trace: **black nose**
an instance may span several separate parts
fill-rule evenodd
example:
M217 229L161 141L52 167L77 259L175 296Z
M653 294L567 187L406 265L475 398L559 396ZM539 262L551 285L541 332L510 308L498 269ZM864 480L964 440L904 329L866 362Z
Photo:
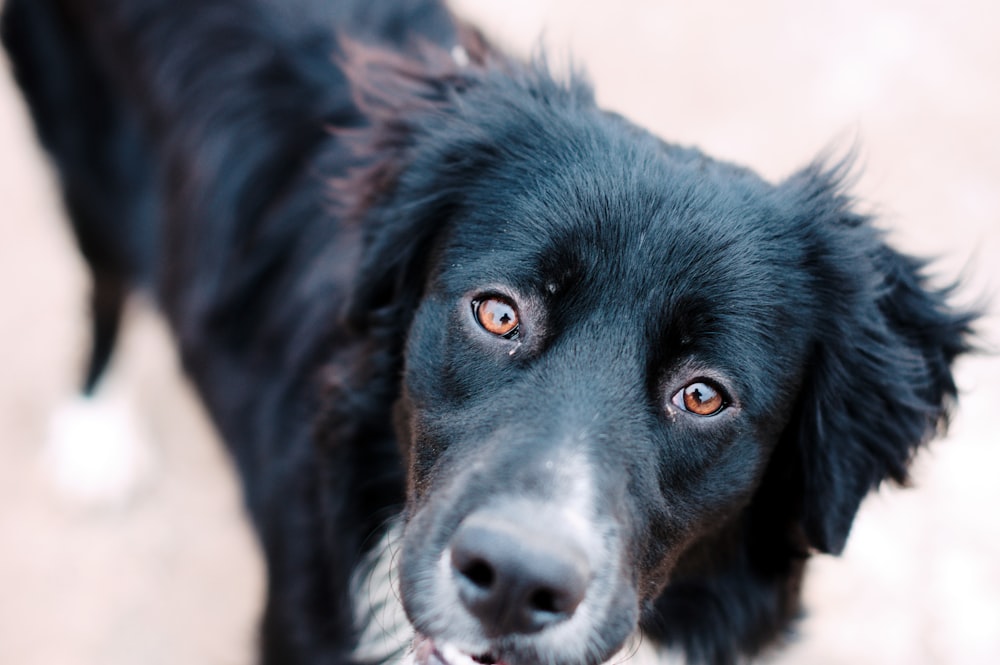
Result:
M478 620L487 634L491 637L520 633L532 633L569 618L584 599L590 579L590 571L585 551L572 537L560 536L497 516L473 514L460 525L451 542L451 563L461 601Z

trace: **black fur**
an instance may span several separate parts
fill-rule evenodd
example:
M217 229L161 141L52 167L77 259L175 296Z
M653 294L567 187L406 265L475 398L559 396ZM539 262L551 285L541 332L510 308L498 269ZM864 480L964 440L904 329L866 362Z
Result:
M649 639L684 650L692 662L727 664L779 641L799 612L799 585L810 552L840 552L862 497L887 478L903 484L913 452L942 426L955 391L950 365L966 347L972 315L949 309L946 292L927 287L920 262L892 250L843 190L843 167L812 166L777 185L693 150L666 144L599 108L581 77L557 82L540 63L526 65L507 59L433 0L391 3L302 0L6 0L2 35L46 149L53 155L80 246L94 275L95 346L85 388L92 390L109 356L126 290L144 287L155 294L176 333L184 364L238 465L250 513L265 550L270 585L261 639L264 663L351 663L359 632L350 581L395 515L407 519L399 566L403 604L418 633L417 660L443 642L506 664L594 665L611 657L639 624ZM521 525L536 522L556 543L556 558L583 553L587 613L547 608L537 626L508 631L506 619L477 616L475 593L453 556L461 532L489 521ZM522 323L514 339L493 336L477 326L472 307L491 296L515 302ZM702 418L680 408L676 391L700 380L717 386L729 403L719 414ZM567 514L587 521L585 536L562 523ZM515 537L530 550L539 538L528 528ZM450 551L453 571L445 576L437 562Z

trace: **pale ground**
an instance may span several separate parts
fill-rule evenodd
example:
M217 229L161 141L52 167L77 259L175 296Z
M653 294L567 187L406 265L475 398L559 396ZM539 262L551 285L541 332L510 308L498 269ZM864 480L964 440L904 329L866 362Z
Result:
M834 3L737 2L462 0L465 11L515 49L526 52L544 26L546 42L558 56L571 51L591 72L602 102L669 139L699 145L715 155L743 162L778 180L836 139L841 146L859 140L865 169L858 188L900 245L913 252L941 255L940 272L953 277L967 267L966 301L1000 288L1000 11L992 1L932 2L851 0ZM23 108L4 72L0 77L0 385L0 665L230 665L252 663L251 646L262 589L260 568L229 468L200 410L177 373L175 358L157 321L143 308L135 308L110 389L134 402L152 443L152 469L139 492L126 504L96 509L58 495L40 459L47 421L56 404L71 394L86 342L83 272L63 223L52 177L32 141ZM802 624L800 640L773 662L818 665L987 665L1000 662L1000 439L995 421L1000 405L1000 359L981 357L962 362L957 375L966 395L949 439L937 442L916 466L916 490L886 490L866 503L844 558L818 559L806 590L811 616ZM1000 324L994 315L983 327L987 341L1000 348Z

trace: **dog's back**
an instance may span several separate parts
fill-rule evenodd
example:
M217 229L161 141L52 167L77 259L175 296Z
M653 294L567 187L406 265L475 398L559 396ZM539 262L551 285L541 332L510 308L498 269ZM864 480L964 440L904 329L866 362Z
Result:
M224 275L217 248L234 246L277 204L274 198L300 176L322 142L325 125L352 126L367 122L356 110L341 70L333 63L337 48L331 26L354 39L416 51L421 43L450 44L456 29L444 6L432 0L409 0L400 3L332 2L325 0L262 1L247 3L183 2L100 3L83 0L7 0L3 11L2 36L40 137L58 172L69 217L93 279L94 346L84 383L85 392L93 392L113 348L124 300L131 287L155 291L175 320L180 309L204 310L206 303L238 297L251 270ZM169 236L160 228L165 216L181 217L168 208L177 195L213 212L213 238ZM202 275L198 293L184 293L176 273ZM211 192L198 188L211 181Z

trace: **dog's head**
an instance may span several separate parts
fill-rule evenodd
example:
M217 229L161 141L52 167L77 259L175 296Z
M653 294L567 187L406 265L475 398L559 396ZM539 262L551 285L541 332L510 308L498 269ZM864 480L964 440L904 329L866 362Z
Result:
M418 633L420 659L595 665L611 656L639 626L700 656L760 648L794 613L800 564L810 551L840 552L862 497L887 477L903 482L911 453L939 427L955 390L949 364L964 349L969 317L949 312L943 293L926 288L919 263L889 248L867 218L853 211L836 168L811 167L775 186L751 172L663 142L596 108L583 85L558 86L542 74L506 74L467 89L411 125L398 172L375 212L356 311L390 307L401 330L403 366L396 421L408 473L408 505L399 576L405 610Z

